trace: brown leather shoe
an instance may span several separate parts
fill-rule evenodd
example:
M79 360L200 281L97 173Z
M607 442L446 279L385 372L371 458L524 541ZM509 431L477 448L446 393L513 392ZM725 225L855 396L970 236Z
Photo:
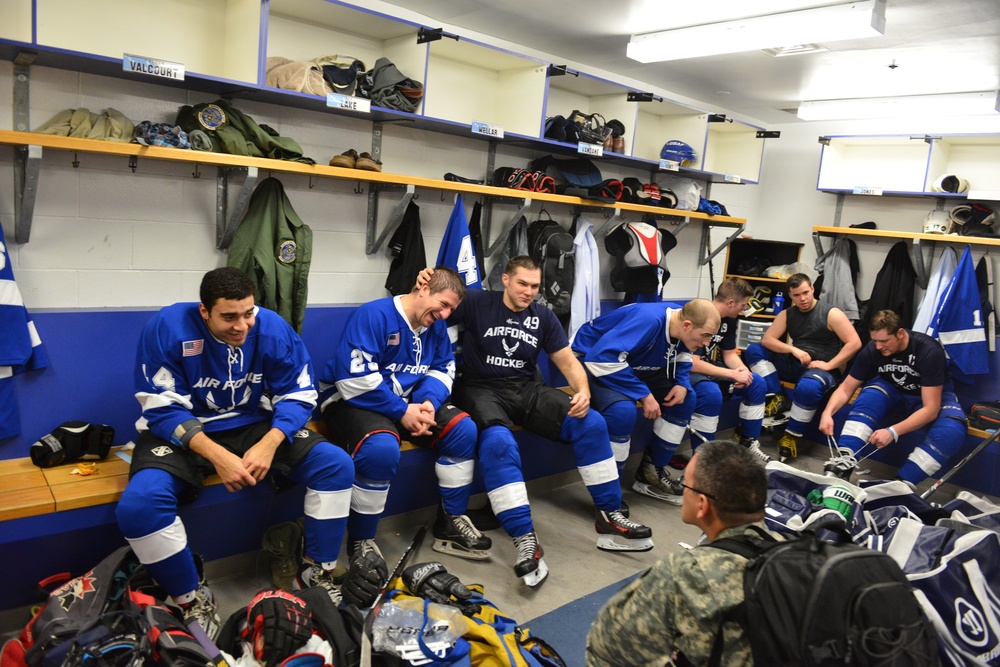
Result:
M356 150L352 149L349 149L341 154L333 157L329 162L330 166L352 169L356 167L356 162L359 156Z
M376 160L367 152L363 152L357 156L355 167L358 169L372 171L381 172L382 168L382 164L380 161Z

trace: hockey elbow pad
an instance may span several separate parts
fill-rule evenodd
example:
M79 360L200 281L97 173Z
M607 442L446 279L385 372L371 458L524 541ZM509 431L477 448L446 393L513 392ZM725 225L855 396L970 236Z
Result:
M81 421L72 421L63 423L50 434L44 436L30 447L30 456L33 463L43 469L80 460L102 460L107 457L114 439L114 429L107 425L96 425Z

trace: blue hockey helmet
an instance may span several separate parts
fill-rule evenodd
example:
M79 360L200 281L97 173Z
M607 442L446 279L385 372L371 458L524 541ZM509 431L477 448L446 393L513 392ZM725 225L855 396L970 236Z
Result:
M697 152L688 144L678 140L670 140L664 144L660 152L660 159L667 160L678 162L681 166L691 166L697 159Z

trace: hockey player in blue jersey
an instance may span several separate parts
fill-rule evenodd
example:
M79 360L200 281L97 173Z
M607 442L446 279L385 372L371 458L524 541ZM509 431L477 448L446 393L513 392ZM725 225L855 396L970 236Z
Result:
M465 280L449 268L438 267L430 281L406 295L381 299L360 306L350 317L334 357L326 363L320 379L321 409L332 439L347 448L353 455L356 473L348 525L348 550L352 561L371 552L382 558L374 539L399 462L401 434L421 447L433 448L437 457L435 468L441 500L433 532L435 550L474 560L489 560L490 539L479 532L465 515L473 481L477 429L470 417L449 402L456 369L445 319L458 306L465 294Z
M774 405L782 399L781 380L795 383L787 425L778 443L780 460L784 461L797 456L797 444L824 399L835 387L841 376L841 369L861 348L861 341L851 322L843 311L816 298L811 278L798 272L786 280L786 290L792 305L779 313L760 342L749 345L744 353L744 361L751 370L765 379L768 394L774 396L764 412L775 413Z
M879 449L896 444L901 435L926 428L923 442L915 447L898 473L898 479L915 484L934 474L959 452L967 432L966 416L955 395L947 369L945 353L940 344L929 336L903 328L899 316L891 310L881 310L869 322L871 339L857 356L848 374L831 396L821 416L819 428L822 433L832 436L834 432L833 415L849 401L859 387L860 391L844 424L838 443L839 454L828 461L823 469L829 474L848 480L857 465L857 455L868 442ZM889 426L877 427L888 422Z
M165 307L146 324L139 342L135 375L136 396L142 407L129 481L116 510L119 527L140 560L182 611L186 620L197 620L212 638L219 632L219 619L211 591L201 579L181 521L177 516L178 504L193 502L205 477L216 472L230 493L254 485L275 473L305 486L305 556L297 580L298 586L322 586L338 604L342 595L333 575L348 516L354 472L349 455L305 427L317 402L312 367L305 346L289 324L274 312L254 305L254 284L236 268L228 267L209 271L201 281L200 303L180 303Z
M590 409L590 394L586 374L570 349L565 332L552 311L535 302L541 283L541 269L529 256L516 256L507 263L502 279L504 291L469 290L465 300L449 320L449 325L464 324L464 360L455 393L455 402L467 409L480 429L479 460L491 506L505 531L513 540L516 552L515 574L530 586L538 586L549 574L533 524L521 466L519 448L511 429L516 425L547 438L572 445L578 469L594 501L598 548L611 551L647 551L653 547L650 529L629 519L622 511L621 491L605 422L599 413ZM573 396L543 384L536 361L542 349L567 380Z
M653 421L652 441L637 471L633 489L642 494L677 505L681 504L683 489L678 480L672 479L666 467L684 437L695 406L696 397L690 386L691 351L708 344L720 325L720 314L707 299L694 299L680 308L669 308L657 303L633 304L619 308L581 327L574 340L573 350L580 355L591 380L592 404L605 418L619 468L623 468L630 450L630 438L637 418L636 401L640 404L643 416Z
M736 345L737 329L737 317L745 308L755 289L741 278L727 278L720 285L712 302L722 318L719 329L706 346L694 351L692 358L691 384L697 398L690 424L693 433L692 444L695 448L701 441L715 440L719 417L724 400L740 399L736 438L759 459L766 464L771 458L761 450L759 438L761 432L767 386L763 378L749 369L742 360Z

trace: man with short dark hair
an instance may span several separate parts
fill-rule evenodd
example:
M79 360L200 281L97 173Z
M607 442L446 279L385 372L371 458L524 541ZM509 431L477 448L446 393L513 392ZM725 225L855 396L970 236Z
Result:
M849 402L857 389L861 388L852 406L838 441L839 454L828 461L824 468L827 474L848 480L857 465L857 454L869 443L879 449L896 444L900 436L927 427L925 438L911 453L897 475L900 480L915 484L934 474L960 450L967 433L966 417L952 386L944 350L936 340L925 334L903 328L899 316L891 310L881 310L868 323L871 339L857 356L848 374L831 396L821 416L819 428L822 433L832 437L834 430L833 414ZM890 426L876 428L891 418Z
M719 327L720 315L707 299L693 299L679 309L655 303L630 304L597 318L580 328L574 340L573 349L581 358L590 378L594 406L605 418L619 470L623 469L631 448L631 436L637 417L636 402L640 404L643 416L653 422L651 441L636 474L633 491L667 502L680 505L682 490L679 481L672 478L666 467L686 433L696 400L690 384L691 352L707 344Z
M841 375L841 367L851 360L861 347L860 339L851 322L843 311L815 298L815 291L808 275L797 273L786 280L786 291L793 306L779 312L759 344L749 344L744 354L745 362L751 370L765 379L768 394L774 396L764 412L776 413L774 405L783 399L781 380L796 383L792 395L792 403L785 431L778 443L781 461L797 457L797 443L822 401L834 388Z
M744 557L722 549L697 547L670 554L614 596L599 612L588 633L586 649L587 667L619 667L625 665L707 665L725 614L744 600L743 576L747 561ZM708 542L745 534L759 536L758 529L764 530L764 513L767 494L767 474L747 449L732 441L702 443L686 467L681 514L682 522L700 528ZM721 665L738 666L752 664L750 641L739 624L727 623Z
M745 308L754 291L753 287L742 278L727 278L720 285L712 302L722 318L719 329L705 346L693 351L692 360L691 385L696 397L696 401L690 424L693 432L692 445L697 446L697 441L710 441L715 439L719 418L724 400L740 399L736 434L740 442L766 464L771 458L761 450L759 439L761 431L767 387L763 378L749 369L743 361L737 347L737 317Z
M631 520L622 511L621 489L604 419L590 408L590 392L585 371L572 353L565 331L552 311L534 301L540 288L541 272L537 263L527 255L511 258L502 277L504 291L468 290L465 300L448 321L450 325L464 324L463 364L455 393L456 402L467 409L480 429L479 460L491 505L505 531L513 539L516 551L514 573L530 586L538 586L548 574L531 516L518 447L512 431L515 425L552 440L572 444L578 470L595 504L595 526L598 533L597 548L614 551L645 551L652 548L651 529ZM568 382L573 396L543 384L536 360L543 349Z
M196 620L212 638L219 632L219 618L212 593L202 580L177 511L179 504L193 502L205 477L216 472L230 493L254 485L271 475L280 475L305 485L305 551L297 582L300 587L322 586L338 604L342 594L333 574L346 526L354 471L349 455L305 427L317 400L311 363L303 342L276 312L255 306L253 283L237 269L229 267L209 271L201 281L201 303L179 303L161 309L146 325L140 337L135 375L136 395L142 407L128 485L116 509L119 527L138 557L189 620Z
M447 267L437 267L429 281L405 295L374 300L357 308L348 320L335 355L326 364L321 376L321 409L332 440L344 446L353 456L356 473L348 525L348 552L352 562L373 553L378 571L386 569L374 536L399 464L401 436L436 453L435 469L441 501L433 532L435 550L474 560L489 560L491 540L478 531L465 514L471 491L477 433L473 420L450 402L456 366L445 320L458 306L466 292L463 278Z

